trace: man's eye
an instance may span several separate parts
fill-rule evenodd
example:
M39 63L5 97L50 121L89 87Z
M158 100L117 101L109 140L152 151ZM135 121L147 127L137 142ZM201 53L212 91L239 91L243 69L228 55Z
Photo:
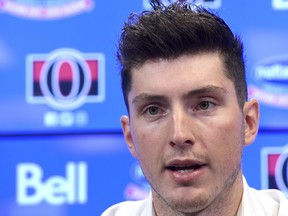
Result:
M208 101L202 101L204 102L200 102L198 106L198 110L209 110L207 109L212 108L214 104L212 102Z
M150 115L157 115L159 112L159 108L154 106L150 106L152 107L147 108L146 113Z

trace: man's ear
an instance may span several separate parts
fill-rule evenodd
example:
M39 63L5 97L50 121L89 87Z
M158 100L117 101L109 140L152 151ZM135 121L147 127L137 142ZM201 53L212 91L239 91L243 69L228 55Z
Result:
M133 138L131 132L130 121L128 116L123 116L120 118L122 129L126 143L130 152L133 156L133 157L137 158L137 153L134 144Z
M259 122L259 104L257 100L255 99L251 99L251 100L245 103L244 105L243 112L244 116L245 134L245 145L248 145L252 143L256 137L258 132Z

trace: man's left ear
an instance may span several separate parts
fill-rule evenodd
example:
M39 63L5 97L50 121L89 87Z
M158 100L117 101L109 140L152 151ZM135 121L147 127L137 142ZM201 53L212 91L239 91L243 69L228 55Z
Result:
M259 122L259 104L257 100L255 99L251 99L250 101L246 102L245 103L243 109L244 118L245 132L245 145L248 145L252 143L256 137L258 132Z

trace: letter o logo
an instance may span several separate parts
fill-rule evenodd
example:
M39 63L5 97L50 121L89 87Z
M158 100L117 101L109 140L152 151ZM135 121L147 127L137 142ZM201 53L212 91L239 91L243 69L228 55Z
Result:
M280 155L277 161L276 166L276 173L275 178L278 188L282 191L286 193L288 193L288 146L287 146L283 148L285 149L284 150Z
M52 107L60 109L74 108L78 107L84 103L85 99L89 93L91 87L92 79L90 70L89 66L85 60L80 53L75 50L71 49L60 49L55 52L51 53L47 60L44 64L40 73L40 87L43 94L46 100Z

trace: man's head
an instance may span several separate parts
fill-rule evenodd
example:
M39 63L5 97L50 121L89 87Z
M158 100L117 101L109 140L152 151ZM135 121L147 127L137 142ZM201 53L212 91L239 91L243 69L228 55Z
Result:
M233 81L238 98L239 107L242 107L247 98L247 90L245 74L245 65L243 57L243 47L242 43L238 37L234 35L230 29L222 19L203 8L199 7L194 8L188 4L184 3L174 3L169 6L165 6L157 1L152 1L153 10L149 11L145 11L140 14L131 14L124 26L119 43L119 50L117 55L122 67L121 69L122 83L122 89L126 105L129 112L127 97L132 85L131 78L132 77L131 70L142 65L148 60L167 59L173 59L185 54L196 54L208 52L218 52L222 56L225 69L225 75Z
M157 215L235 215L241 200L243 187L241 162L243 147L251 143L257 134L258 126L258 104L256 100L246 101L246 85L242 46L241 42L232 33L226 24L221 19L201 8L193 10L185 4L176 4L166 7L154 3L154 10L150 12L145 12L140 16L132 16L124 29L120 43L119 58L123 66L122 75L123 90L129 115L120 117L125 140L132 155L138 159L142 170L152 189L153 205Z

